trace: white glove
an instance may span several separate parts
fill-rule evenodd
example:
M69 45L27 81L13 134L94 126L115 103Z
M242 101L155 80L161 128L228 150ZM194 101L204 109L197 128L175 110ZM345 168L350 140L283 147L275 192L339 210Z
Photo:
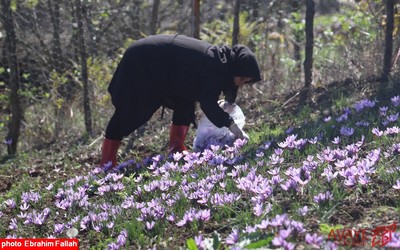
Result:
M249 136L241 129L239 128L237 124L233 123L232 124L229 128L230 131L234 134L235 138L237 138L249 140Z

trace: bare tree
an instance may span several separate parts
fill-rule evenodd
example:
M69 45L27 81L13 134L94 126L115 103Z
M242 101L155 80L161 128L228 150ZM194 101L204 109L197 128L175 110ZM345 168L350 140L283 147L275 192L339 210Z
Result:
M305 52L304 69L305 79L304 88L301 94L301 102L305 102L308 98L313 78L313 71L312 73L313 65L313 51L314 41L313 26L315 11L315 4L313 0L306 0L306 20L305 29L306 39Z
M58 1L49 0L48 5L50 17L51 25L52 23L53 33L51 55L50 61L53 68L57 73L59 77L63 74L64 68L63 59L60 36L61 32L60 19L60 6ZM56 116L55 125L55 137L57 138L59 134L62 129L62 125L65 118L65 111L64 107L65 107L64 103L61 106L55 105L55 118ZM57 94L60 94L64 100L63 92L64 88L63 84L57 82ZM66 103L69 101L64 102Z
M86 131L89 135L93 135L92 124L89 90L87 60L88 56L87 55L85 42L83 25L82 16L83 9L81 4L81 0L76 0L75 3L77 23L78 23L77 27L78 31L79 56L81 69L81 79L83 86L83 98L84 118Z
M294 59L296 63L295 71L295 75L298 76L301 74L301 47L300 45L303 37L302 35L302 31L299 29L295 29L293 30L292 30L294 38L293 42L292 40L293 45L294 55ZM290 3L292 8L292 12L297 14L300 10L300 2L297 0L291 0ZM292 20L297 24L301 22L300 18L297 18L297 15L292 15L296 17Z
M151 19L150 24L150 34L156 34L157 29L158 17L160 2L160 0L154 0L153 3Z
M11 115L11 120L9 124L9 129L6 140L8 141L8 154L12 155L16 154L17 150L17 146L20 134L21 122L23 117L23 113L20 102L19 90L20 88L20 80L18 64L16 40L15 26L13 18L13 12L11 8L11 0L1 0L2 13L1 17L3 22L6 34L6 52L5 50L7 63L9 70L9 84L10 86L9 103Z
M241 0L235 0L234 9L234 19L233 23L232 42L232 46L238 44L239 40L240 28L240 14Z
M394 19L394 0L387 0L386 3L386 17L387 15L386 21L385 42L384 58L383 63L384 63L383 68L383 70L381 78L381 83L383 88L385 88L387 84L389 77L391 69L392 64L393 42Z

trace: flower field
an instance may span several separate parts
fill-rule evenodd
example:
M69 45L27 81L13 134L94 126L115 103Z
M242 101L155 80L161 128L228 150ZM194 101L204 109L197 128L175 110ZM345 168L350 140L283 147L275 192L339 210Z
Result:
M237 140L232 146L212 145L201 153L188 152L175 154L171 156L160 155L138 160L129 160L119 165L115 170L94 166L86 173L50 182L45 186L24 184L12 189L0 198L0 238L78 238L82 249L286 249L393 248L400 248L400 232L398 224L400 211L400 144L399 129L400 96L394 96L385 102L366 99L360 100L345 108L335 116L326 116L316 121L305 123L301 126L284 128L283 133L250 132L251 142Z

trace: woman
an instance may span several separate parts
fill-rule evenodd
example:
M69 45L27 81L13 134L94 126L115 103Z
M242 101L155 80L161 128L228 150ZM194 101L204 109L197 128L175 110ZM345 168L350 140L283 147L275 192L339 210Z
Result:
M237 91L240 86L261 80L259 66L253 53L247 46L237 45L230 48L226 46L216 46L200 40L181 35L154 35L139 40L128 48L118 66L109 86L108 90L111 95L115 111L108 124L103 143L101 165L111 162L113 167L117 165L116 154L123 137L127 136L149 120L155 111L163 105L173 109L172 124L170 130L170 153L179 152L186 150L184 143L189 126L195 120L195 102L199 102L202 110L211 122L218 127L228 127L236 138L248 139L247 134L238 127L228 113L224 112L217 102L221 93L225 95L226 100L232 103L236 100Z

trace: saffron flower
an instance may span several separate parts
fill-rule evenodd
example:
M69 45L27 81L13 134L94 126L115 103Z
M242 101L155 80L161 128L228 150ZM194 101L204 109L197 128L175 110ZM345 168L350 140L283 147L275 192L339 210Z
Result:
M340 134L344 136L349 136L353 135L354 131L354 129L350 127L342 127L340 130Z
M297 211L299 215L304 216L308 213L308 207L306 206L302 207L304 208L299 208Z
M315 248L319 249L321 245L323 242L323 238L322 236L318 236L317 233L315 233L311 235L307 233L305 237L306 243L310 245Z
M239 229L234 228L233 230L232 228L232 231L227 237L225 241L227 245L236 245L234 244L238 243L239 237Z
M30 205L24 202L20 205L20 209L23 211L25 211L29 209Z
M387 116L387 120L386 118L387 122L391 123L389 122L396 122L398 120L399 114L400 113L395 113L397 114Z
M333 195L329 192L331 191L327 191L324 193L319 193L318 195L314 196L313 200L317 203L319 204L330 201L331 200L333 200Z
M399 249L400 247L400 233L398 232L394 232L392 235L392 240L385 246L392 248Z
M18 229L17 222L17 221L14 217L13 220L12 218L8 228L11 230L13 230Z
M117 238L117 242L120 247L121 245L121 247L126 245L126 240L128 236L128 234L126 230L122 230L118 236Z
M341 140L340 137L335 137L333 141L332 142L332 143L337 144L339 144Z
M362 111L363 109L368 107L371 108L375 106L375 102L373 101L367 100L369 99L365 99L363 100L362 100L358 102L353 105L356 110L358 113Z
M12 209L14 209L16 206L16 201L15 203L14 199L8 199L4 201L4 204L8 207Z
M388 107L386 106L381 107L379 108L379 112L380 116L384 116L382 117L386 116L388 109Z
M196 245L199 249L203 249L205 248L205 244L203 240L203 235L200 234L200 235L194 237L194 242L195 240Z
M54 227L54 234L55 234L57 235L62 233L65 226L62 222L61 224L55 224Z
M395 188L393 189L400 190L400 180L396 180L396 184L391 187Z
M375 135L379 137L383 136L384 132L379 130L379 128L376 128L376 127L372 129L372 133Z
M396 107L400 106L400 96L398 95L399 96L395 96L391 98L392 105Z

